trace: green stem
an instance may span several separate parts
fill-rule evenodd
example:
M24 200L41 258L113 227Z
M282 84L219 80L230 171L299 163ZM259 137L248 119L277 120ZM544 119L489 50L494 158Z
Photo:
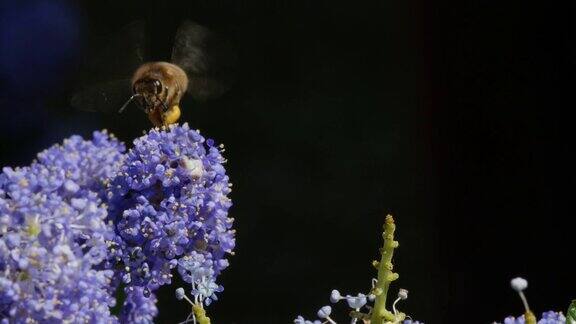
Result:
M381 262L374 262L374 264L378 270L378 275L377 284L374 290L376 297L371 316L370 324L380 324L385 321L396 321L396 318L394 314L386 309L386 303L387 293L391 282L398 279L399 275L393 272L393 266L392 261L394 249L398 247L398 242L394 240L394 236L395 226L393 217L391 215L387 215L386 217L383 236L384 240L383 248L381 250Z
M566 320L566 324L576 324L576 298L574 301L573 299L567 311Z
M533 311L527 310L525 313L525 323L528 324L536 324L537 322L537 320L535 316L532 312Z
M199 324L209 324L211 323L210 318L206 316L206 312L204 308L200 305L198 304L194 304L192 308L197 321L198 321Z

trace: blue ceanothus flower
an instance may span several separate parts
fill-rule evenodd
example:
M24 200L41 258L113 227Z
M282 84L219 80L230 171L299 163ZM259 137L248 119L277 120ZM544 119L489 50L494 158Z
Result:
M102 132L95 132L93 141L85 141L75 136L39 154L37 159L30 167L18 168L4 168L0 176L0 316L4 322L16 323L41 322L88 322L109 323L117 320L108 309L116 303L110 292L110 287L113 271L101 267L107 257L108 241L116 237L112 227L106 223L107 212L99 197L104 189L104 179L114 173L113 168L120 165L123 147L113 138Z
M116 257L121 271L120 276L126 288L142 287L145 297L161 285L171 283L173 269L177 269L185 282L191 283L193 295L207 304L216 298L215 292L221 291L222 287L216 284L216 279L220 272L228 266L227 254L231 254L235 245L234 232L231 228L233 220L227 216L232 201L228 198L231 184L223 166L224 160L221 154L221 147L217 147L212 140L207 140L185 124L181 126L172 125L163 130L155 129L134 141L134 147L130 149L116 177L111 181L107 195L111 220L116 224L116 231L121 239Z
M107 183L117 172L124 158L125 146L112 135L110 135L105 131L93 133L93 139L89 141L83 140L81 136L76 135L64 140L62 145L55 145L48 149L38 154L37 161L43 165L51 169L65 174L67 183L65 185L71 188L78 188L80 192L91 191L95 192L99 194L103 194Z
M542 313L542 318L538 320L538 324L566 324L566 317L560 312L549 311ZM525 320L524 315L516 318L511 316L506 318L503 323L506 324L525 324Z
M229 265L225 255L231 254L235 244L232 220L228 216L230 185L223 166L222 150L185 125L162 130L154 129L134 142L135 146L125 155L123 145L105 132L95 132L91 141L74 136L40 153L30 167L3 169L0 175L0 316L2 323L39 322L81 322L112 323L117 322L150 323L157 314L156 299L152 291L160 285L170 283L175 267L185 281L190 282L194 300L208 304L223 287L216 284L218 274ZM110 309L116 302L113 297L122 281L125 295L118 318L110 314Z

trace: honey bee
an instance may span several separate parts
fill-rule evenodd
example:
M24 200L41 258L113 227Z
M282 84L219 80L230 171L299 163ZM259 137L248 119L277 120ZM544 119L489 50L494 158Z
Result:
M136 99L139 105L148 116L151 122L156 126L165 126L177 122L181 114L179 103L188 86L188 78L185 71L176 65L166 62L150 62L139 67L135 72L132 78L132 88L133 94L123 106L119 110L120 114L125 109L132 100Z
M129 79L126 74L120 79L104 81L83 89L74 95L71 100L71 105L79 109L94 111L111 111L116 110L121 113L133 102L146 114L155 127L165 126L178 122L181 115L180 102L185 94L189 94L198 101L219 96L229 89L232 80L235 55L231 45L214 34L206 28L190 21L185 21L178 29L176 34L170 62L144 62L145 53L143 24L139 22L131 24L114 43L96 56L96 64L89 66L90 74L98 73L99 65L108 65L108 69L116 72L129 68L133 71ZM123 66L123 54L136 58ZM125 103L118 109L121 102Z

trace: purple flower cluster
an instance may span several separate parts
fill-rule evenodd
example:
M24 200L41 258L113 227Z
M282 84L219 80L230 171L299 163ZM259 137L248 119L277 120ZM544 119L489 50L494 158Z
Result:
M134 142L135 146L128 153L124 153L124 146L105 132L95 132L92 140L87 141L76 135L40 153L30 167L4 168L0 176L0 318L5 322L123 322L150 323L158 312L153 291L161 285L170 283L175 267L184 280L190 283L194 297L208 304L223 287L216 284L218 274L229 265L225 255L231 254L235 244L232 220L228 216L230 186L224 168L220 149L184 124L163 130L154 129ZM125 296L118 318L111 314L109 309L117 303L113 297L122 282Z
M560 312L549 311L543 313L541 319L538 320L538 324L565 324L566 320L565 316ZM516 318L511 316L504 319L504 324L524 324L525 320L524 315Z
M172 270L176 267L184 281L192 285L192 294L208 302L217 297L213 294L223 289L215 283L216 278L222 270L229 265L225 255L232 253L235 243L231 219L227 217L231 201L227 196L231 191L228 177L222 164L225 162L220 150L211 140L206 140L185 123L182 127L170 126L165 132L154 129L134 142L135 146L129 152L116 177L112 180L107 198L110 205L110 217L114 222L121 241L122 254L118 256L118 261L122 266L122 281L128 287L144 287L145 296L163 284L171 284Z
M83 140L82 137L76 135L64 140L62 145L56 145L38 154L37 158L38 162L50 168L55 173L66 176L66 188L78 189L79 196L88 191L93 191L103 196L104 190L109 179L115 175L123 160L125 148L123 144L105 131L93 133L93 139L90 141Z
M98 268L107 255L107 241L115 236L113 229L105 223L107 213L98 196L98 191L104 190L102 185L98 188L99 176L110 171L111 165L121 159L121 145L105 133L95 132L93 141L85 141L76 136L65 141L63 146L56 145L38 155L38 160L28 167L12 169L4 167L0 180L0 318L13 318L15 323L34 321L81 322L112 322L116 319L110 315L109 307L116 303L108 291L114 271ZM90 168L101 171L92 173Z

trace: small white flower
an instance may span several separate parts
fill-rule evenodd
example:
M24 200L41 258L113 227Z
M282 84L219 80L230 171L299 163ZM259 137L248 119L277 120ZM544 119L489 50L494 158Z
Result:
M204 172L203 164L201 160L195 159L190 159L186 157L182 159L182 164L184 168L188 171L188 176L189 174L190 178L196 180L201 178Z
M64 187L68 192L73 193L77 192L80 188L74 181L70 180L66 180L64 183Z
M367 299L365 295L363 294L358 294L358 296L354 297L350 296L347 296L346 299L347 302L349 307L354 309L358 309L362 307L367 303Z

